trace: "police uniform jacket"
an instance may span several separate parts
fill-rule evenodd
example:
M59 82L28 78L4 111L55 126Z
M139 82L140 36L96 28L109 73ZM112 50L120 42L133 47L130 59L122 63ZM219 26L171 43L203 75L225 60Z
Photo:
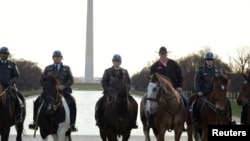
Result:
M20 76L19 71L15 63L9 60L0 60L0 81L3 85L4 84L5 87L9 85L11 85L15 83L15 79L19 77ZM3 62L4 61L6 62Z
M215 73L219 73L219 76L221 76L222 71L217 66L213 65L212 66L204 65L205 66L201 66L196 73L194 79L194 88L196 93L199 92L203 92L204 95L208 94L212 92L213 81L213 77ZM224 81L226 81L225 79Z
M112 72L116 71L120 71L118 70L116 70L115 67L111 67L107 69L105 69L105 70L101 81L104 92L105 94L106 90L107 92L110 86L109 83L111 79L112 73ZM127 80L127 82L130 86L132 83L132 82L128 72L126 69L119 67L119 69L121 69L123 73L123 74Z
M156 61L150 68L150 75L154 73L158 73L162 75L167 76L169 78L170 78L172 84L174 88L181 87L182 87L183 78L182 76L182 72L180 67L174 60L170 59L168 59L167 64L165 67L160 60Z
M73 77L70 67L66 65L63 65L61 62L60 68L58 71L55 64L53 64L46 66L41 78L41 81L40 82L43 87L45 80L45 78L51 73L56 73L60 82L60 84L64 85L65 87L63 91L64 92L68 93L72 93L72 92L71 88L70 88L73 83Z

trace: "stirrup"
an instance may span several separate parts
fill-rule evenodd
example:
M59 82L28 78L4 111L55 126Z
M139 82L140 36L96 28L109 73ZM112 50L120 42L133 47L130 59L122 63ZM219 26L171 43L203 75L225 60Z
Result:
M33 122L29 124L29 129L33 130L37 130L39 128L36 128L36 122L34 120Z

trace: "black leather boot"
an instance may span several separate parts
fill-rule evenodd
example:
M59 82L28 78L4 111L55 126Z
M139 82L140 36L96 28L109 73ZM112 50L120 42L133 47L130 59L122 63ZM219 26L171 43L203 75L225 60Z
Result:
M101 105L103 105L105 98L103 95L101 98L99 98L96 104L95 108L95 112L96 126L99 126L100 128L101 124L101 118L103 114L103 108L102 110Z
M76 119L76 111L77 111L76 107L76 103L74 97L70 94L63 94L65 95L63 96L68 95L67 98L68 98L70 102L68 104L70 108L70 119L71 125L70 123L71 129L72 132L77 132L78 130L75 125Z
M40 102L39 103L40 99L40 95L35 101L33 104L34 105L33 110L33 122L29 124L29 129L33 130L37 130L38 128L36 124L37 124L36 121L36 119L38 115L37 115Z

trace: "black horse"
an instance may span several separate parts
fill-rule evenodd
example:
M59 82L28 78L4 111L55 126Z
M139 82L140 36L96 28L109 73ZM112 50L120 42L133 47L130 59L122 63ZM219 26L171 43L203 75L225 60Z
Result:
M11 126L15 125L17 133L16 140L17 141L22 141L23 126L26 114L26 105L25 100L22 94L14 89L16 89L16 88L12 86L8 86L5 90L1 83L0 82L0 129L1 141L8 141L9 139L9 135ZM18 123L15 122L15 102L17 102L19 100L14 93L15 91L18 95L18 96L24 105L25 106L21 109L22 111L22 115L23 121Z
M56 76L54 75L49 75L46 79L45 84L43 88L43 92L41 96L42 102L41 106L39 107L38 116L38 125L40 129L40 134L43 140L44 141L46 141L48 135L52 135L54 141L63 141L68 140L66 141L71 141L70 119L70 111L65 99L64 98L59 92L60 91L56 88L59 84L59 82Z
M99 127L102 140L105 141L108 139L108 141L117 141L118 137L122 136L122 141L125 141L129 140L135 115L134 114L137 107L137 102L136 104L130 101L129 98L129 93L126 79L121 70L118 72L113 72L112 74L112 78L110 84L111 89L108 92L107 97L109 97L109 101L106 106L104 113L104 121L103 126Z

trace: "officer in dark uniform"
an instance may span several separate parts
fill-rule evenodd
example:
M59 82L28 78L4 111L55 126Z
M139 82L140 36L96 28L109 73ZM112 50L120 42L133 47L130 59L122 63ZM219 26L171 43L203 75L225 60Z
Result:
M198 116L199 111L198 110L196 107L196 102L198 97L204 96L209 94L212 92L213 80L213 75L214 77L215 73L218 73L222 80L227 84L227 88L228 88L230 83L230 79L223 73L221 69L214 65L214 56L212 52L209 51L204 54L205 63L204 66L201 66L196 73L194 79L194 86L195 92L197 95L196 100L195 98L193 105L192 103L193 109L193 122L195 126L197 126ZM231 114L231 108L230 110L230 116Z
M16 96L15 105L15 109L16 119L15 117L16 123L22 122L23 121L21 112L21 108L25 107L18 95L18 93L16 89L15 82L17 78L19 78L20 75L17 67L15 63L9 60L7 60L10 53L9 54L9 49L6 47L1 47L0 50L0 59L1 57L0 66L0 81L4 87L5 89L9 87L11 87L11 91L7 91ZM20 92L19 94L21 94Z
M245 109L249 109L245 107L249 106L249 104L245 104L243 105L242 106L241 117L240 121L242 125L245 125L247 121L247 117L248 111ZM243 83L250 84L250 70L248 75L249 76L243 75L245 79L245 82Z
M106 100L104 95L109 91L110 85L109 85L113 70L114 71L119 71L121 69L123 73L127 80L128 85L131 86L132 82L128 72L127 70L121 67L120 67L122 59L120 55L119 54L115 54L112 59L113 66L105 70L103 75L101 83L102 83L103 91L104 89L103 94L104 94L97 102L95 111L96 125L99 126L101 125L100 121L103 116L104 109L101 108L105 100ZM133 123L132 128L138 128L136 121L137 119L138 107L137 103L134 98L130 95L129 94L129 98L133 103L137 105L137 109L134 114L135 114L134 121L134 125ZM130 86L129 89L130 91Z
M166 48L167 47L161 46L158 53L160 58L155 62L151 65L150 70L150 75L154 73L158 73L162 75L167 76L171 81L172 85L179 93L182 98L183 101L185 106L185 122L186 120L188 109L187 110L188 102L189 102L187 97L182 91L182 81L183 83L182 71L180 67L177 62L172 59L168 58L168 53L169 53ZM149 115L147 123L149 127L151 126L150 123L151 117L153 115ZM184 129L185 131L185 128Z
M54 63L50 65L46 66L41 78L41 80L40 82L43 87L45 79L46 78L48 74L55 72L56 72L60 82L59 89L62 93L64 97L65 97L70 109L71 130L72 131L77 131L77 128L75 127L76 115L76 105L75 98L71 95L72 91L71 86L73 83L73 78L71 70L69 66L65 65L61 62L63 58L62 53L59 51L57 50L53 52L53 56L52 56ZM40 95L35 101L34 106L33 123L29 124L29 128L34 130L35 129L36 121L37 114L39 105L41 104L39 98L40 100Z

